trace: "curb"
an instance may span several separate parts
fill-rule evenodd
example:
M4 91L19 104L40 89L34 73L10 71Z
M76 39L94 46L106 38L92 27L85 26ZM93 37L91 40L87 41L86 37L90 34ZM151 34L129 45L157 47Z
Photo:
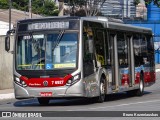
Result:
M16 98L15 97L14 93L8 93L6 94L0 94L0 100L12 99Z

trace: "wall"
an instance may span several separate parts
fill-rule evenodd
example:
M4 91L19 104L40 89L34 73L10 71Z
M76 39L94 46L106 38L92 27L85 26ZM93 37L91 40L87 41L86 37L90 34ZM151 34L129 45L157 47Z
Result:
M0 36L0 90L4 89L8 89L13 88L13 54L9 53L8 54L5 50L5 36ZM13 35L11 38L11 50L13 50Z
M9 23L1 21L0 22L0 36L5 35L6 35L6 33L9 29ZM11 24L11 28L13 28L13 24Z

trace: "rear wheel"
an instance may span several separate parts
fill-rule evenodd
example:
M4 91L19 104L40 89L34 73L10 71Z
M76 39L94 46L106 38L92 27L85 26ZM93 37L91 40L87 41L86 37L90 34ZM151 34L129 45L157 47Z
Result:
M130 96L136 96L134 95L138 96L142 96L144 92L144 83L143 74L141 72L140 78L139 89L134 90L130 91L129 91L126 93Z
M49 98L38 98L38 101L40 105L48 105L49 103Z
M142 73L140 77L141 79L139 84L139 88L140 89L136 90L136 95L138 96L142 96L144 92L144 81Z

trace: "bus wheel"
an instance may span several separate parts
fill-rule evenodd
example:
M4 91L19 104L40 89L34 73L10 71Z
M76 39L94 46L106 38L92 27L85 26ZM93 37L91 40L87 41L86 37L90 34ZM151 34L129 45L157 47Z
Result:
M40 105L48 105L49 103L49 98L38 98L38 101Z
M139 89L137 90L136 91L136 95L138 96L142 96L144 91L144 83L143 74L141 74L140 77Z
M134 95L138 96L142 96L144 91L144 86L143 73L142 75L141 73L140 78L139 88L135 90L128 91L127 94L129 96L136 96Z
M105 101L106 87L106 86L105 82L106 84L105 79L104 77L101 77L99 89L100 89L100 94L96 99L97 102L101 103Z

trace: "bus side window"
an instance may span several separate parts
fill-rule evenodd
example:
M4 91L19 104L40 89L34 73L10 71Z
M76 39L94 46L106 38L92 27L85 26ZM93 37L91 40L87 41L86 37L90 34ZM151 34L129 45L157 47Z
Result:
M101 65L99 66L105 65L105 57L104 48L105 50L104 45L105 47L104 40L104 31L102 30L95 30L96 37L95 35L96 39L94 40L95 44L96 56L97 62Z
M147 36L147 46L148 56L148 60L150 64L151 69L154 65L154 51L153 53L154 49L153 40L152 36Z
M111 41L109 37L109 33L107 31L106 34L105 44L106 58L106 64L107 66L111 66L112 62L111 63L112 59L111 61L112 56L111 53L112 53L113 45L114 44L110 43L114 41Z
M83 52L84 56L83 59L84 77L85 77L94 73L94 67L93 60L95 59L94 56L93 51L91 50L93 47L93 41L94 40L90 40L94 38L90 36L85 33L83 35L83 48L84 54ZM90 42L92 41L92 43Z
M123 33L118 33L117 36L117 42L118 56L119 66L122 67L128 67L128 46L127 41L125 37L125 34Z
M147 39L145 35L142 35L141 38L141 51L142 63L140 64L148 64L149 60L148 62L148 56L147 43Z
M141 59L140 56L141 52L140 51L140 35L137 34L133 36L133 45L134 53L135 63L135 67L138 67L140 64Z

